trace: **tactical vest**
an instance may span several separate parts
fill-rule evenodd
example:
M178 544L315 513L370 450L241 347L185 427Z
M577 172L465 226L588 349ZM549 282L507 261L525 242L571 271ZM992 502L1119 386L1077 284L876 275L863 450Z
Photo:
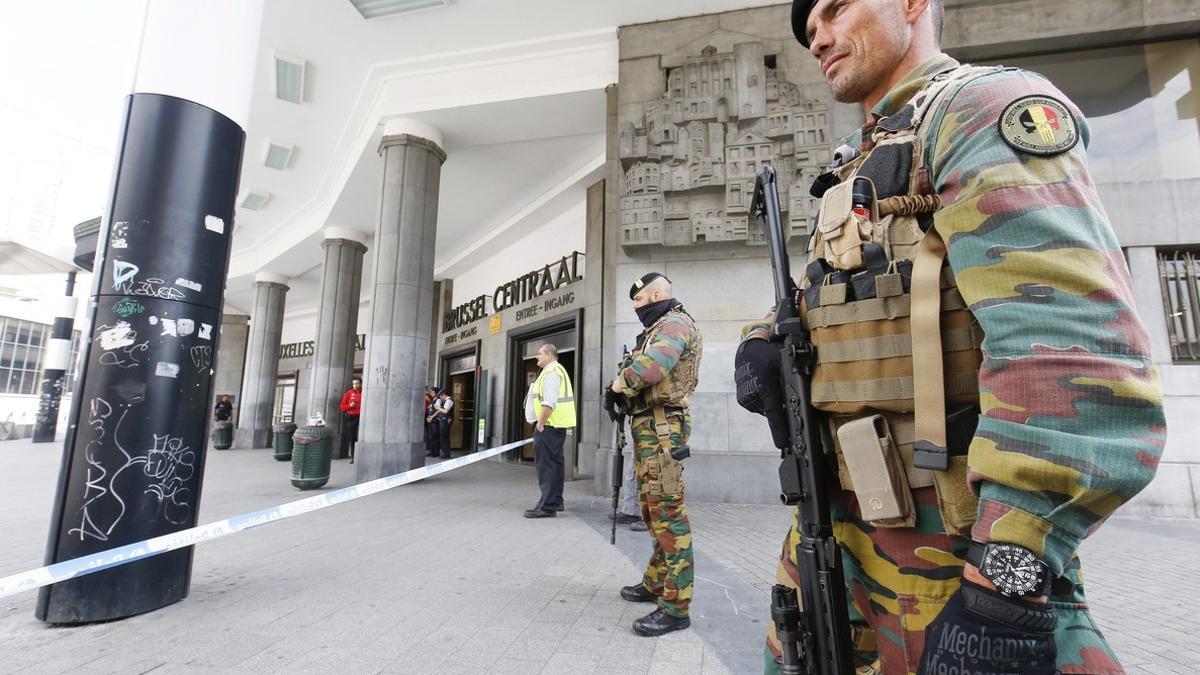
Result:
M540 372L533 386L533 399L535 416L542 406L542 387L545 376L550 372L554 372L558 377L558 383L557 400L545 424L555 428L574 428L576 424L576 413L572 386L568 375L565 369L559 362L555 361Z
M676 364L661 380L642 391L640 395L631 401L630 412L636 414L657 407L687 408L690 403L690 397L698 385L699 365L702 354L702 339L697 331L695 348L683 352ZM681 307L675 307L668 311L646 330L643 338L630 355L635 360L656 337L668 320L681 313L694 323L694 319Z
M968 533L976 518L977 502L966 483L966 451L978 417L982 330L957 289L953 272L945 262L945 245L931 225L941 202L931 186L926 160L931 137L927 117L969 81L999 69L963 65L937 75L895 114L878 121L871 135L874 148L833 171L840 181L825 192L808 247L809 259L801 285L800 311L817 351L811 383L811 403L829 417L843 487L856 493L864 520L883 527L913 526L916 518L910 490L934 485L947 532ZM872 196L869 216L854 211L853 186L859 177L868 180Z

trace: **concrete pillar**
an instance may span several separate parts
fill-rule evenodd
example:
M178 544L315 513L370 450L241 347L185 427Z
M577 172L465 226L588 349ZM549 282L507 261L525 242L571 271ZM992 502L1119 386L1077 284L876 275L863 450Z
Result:
M235 405L240 404L243 370L245 365L250 319L249 315L224 313L221 320L219 349L213 365L214 371L213 399L208 407L211 411L217 397L228 394L233 397ZM236 425L240 419L236 416L233 421Z
M1151 246L1146 247L1129 247L1126 252L1133 284L1135 308L1149 334L1152 359L1156 364L1171 364L1173 360L1167 326L1167 318L1163 302L1162 287L1158 265L1157 250Z
M357 480L369 480L424 465L422 394L428 371L436 223L441 165L446 158L440 131L416 120L388 120L379 149L385 163L379 222L376 227L371 302L371 316L364 373L364 402L356 454Z
M365 235L357 231L341 228L327 228L322 246L325 254L324 259L309 402L309 416L320 412L333 436L332 442L336 458L340 457L342 416L339 406L342 395L349 388L353 374L355 348L362 281L363 256L367 249Z
M238 407L239 424L235 434L235 448L266 448L271 431L278 363L278 353L281 337L286 293L289 289L286 277L268 272L258 272L255 277L255 299L252 311L241 400Z

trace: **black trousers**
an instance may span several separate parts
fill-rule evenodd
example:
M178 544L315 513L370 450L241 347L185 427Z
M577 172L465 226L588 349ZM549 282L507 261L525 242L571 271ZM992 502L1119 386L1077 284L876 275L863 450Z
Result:
M343 444L348 443L349 455L350 459L354 457L355 444L357 440L359 424L359 416L344 414L345 428Z
M441 458L451 458L450 437L450 430L451 424L448 419L447 421L438 423L438 430L440 442L440 454Z
M542 496L535 508L547 510L563 505L563 492L565 477L564 445L566 436L566 429L546 426L542 432L534 432L533 444L535 455L535 467Z

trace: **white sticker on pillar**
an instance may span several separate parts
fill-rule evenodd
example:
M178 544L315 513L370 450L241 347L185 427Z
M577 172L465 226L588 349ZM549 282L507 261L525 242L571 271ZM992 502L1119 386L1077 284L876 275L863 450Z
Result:
M151 315L148 320L149 324L153 325L157 325L158 321L158 317Z
M180 368L178 364L163 362L156 362L155 376L177 378Z
M211 340L212 325L205 323L201 323L200 328L198 334L198 338L206 340Z
M163 318L161 321L162 336L168 336L177 337L179 336L176 321L172 319Z
M224 220L216 216L206 215L204 221L205 228L219 234L224 234L225 230Z
M110 328L103 327L99 334L100 348L106 351L129 346L134 344L136 340L136 334L129 323L124 321L118 321L116 325Z
M177 323L179 336L184 337L192 334L195 330L195 324L192 319L180 318Z
M128 225L128 221L119 221L114 223L112 228L111 243L112 248L117 249L128 249L127 241Z
M196 282L183 278L179 278L175 281L175 285L197 292L202 292L202 285Z

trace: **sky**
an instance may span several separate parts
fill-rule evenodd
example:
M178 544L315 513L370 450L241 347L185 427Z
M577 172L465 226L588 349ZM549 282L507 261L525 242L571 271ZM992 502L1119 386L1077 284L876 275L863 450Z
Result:
M145 8L145 0L65 0L56 2L0 2L0 116L0 226L33 231L29 234L56 239L69 238L72 225L100 214L107 196L125 96L130 92Z

